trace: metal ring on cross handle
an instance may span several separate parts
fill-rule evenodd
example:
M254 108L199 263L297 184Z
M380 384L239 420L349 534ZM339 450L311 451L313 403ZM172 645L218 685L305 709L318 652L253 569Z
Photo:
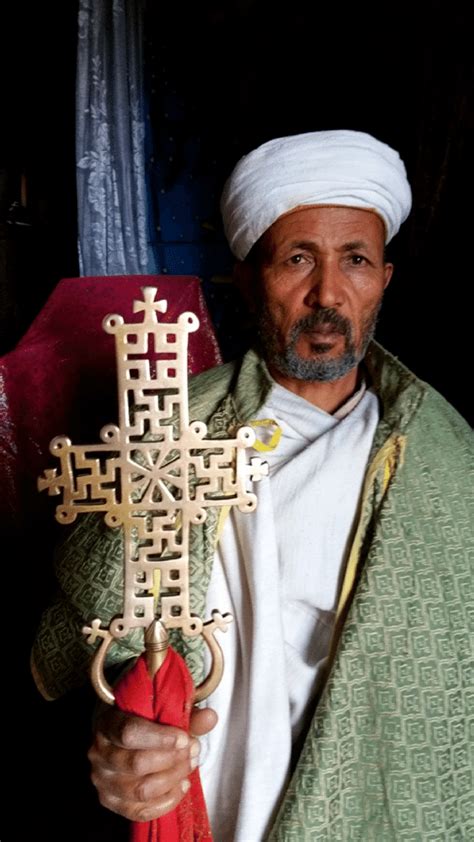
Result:
M202 635L209 649L212 658L211 667L208 675L195 689L194 703L196 704L208 698L220 683L224 669L224 659L222 649L218 641L215 637L216 625L212 622L203 625ZM115 704L115 696L113 690L105 678L104 669L106 656L111 645L115 638L110 632L106 632L93 658L91 665L91 679L94 689L101 700L110 705Z

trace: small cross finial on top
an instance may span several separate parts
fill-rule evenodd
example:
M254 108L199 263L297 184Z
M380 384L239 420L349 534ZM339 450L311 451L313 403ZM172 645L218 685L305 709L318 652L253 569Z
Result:
M143 311L144 313L144 324L158 324L157 313L166 313L167 309L167 300L161 300L155 301L155 296L157 292L157 289L153 287L142 287L143 297L144 301L135 300L133 304L133 312L136 313Z

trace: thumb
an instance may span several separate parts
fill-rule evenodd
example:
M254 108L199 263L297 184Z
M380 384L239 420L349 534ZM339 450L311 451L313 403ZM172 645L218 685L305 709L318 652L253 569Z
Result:
M190 731L193 736L201 736L206 734L214 728L218 719L216 712L210 708L198 709L200 708L194 708L190 720Z

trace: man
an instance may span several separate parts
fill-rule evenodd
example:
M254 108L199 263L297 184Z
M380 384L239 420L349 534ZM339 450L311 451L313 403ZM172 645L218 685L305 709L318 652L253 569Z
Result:
M363 132L315 132L269 142L239 161L226 186L221 204L227 236L238 261L237 276L258 311L261 348L241 360L198 376L190 386L190 415L208 422L211 436L251 421L269 458L269 477L258 490L259 503L256 515L231 514L223 525L210 517L195 548L193 583L198 611L224 606L235 614L235 629L224 642L226 671L207 708L193 713L190 737L175 729L109 711L101 720L90 755L94 781L103 804L133 820L147 820L174 807L187 789L190 770L199 762L215 840L305 839L424 840L467 838L472 831L473 790L468 727L473 715L472 642L473 594L469 557L473 544L466 499L473 447L467 425L443 399L372 341L377 315L393 267L384 260L384 248L409 213L411 198L404 167L396 152ZM80 604L69 579L67 558L91 558L90 570L109 565L113 542L92 519L77 529L57 571L69 602L64 621ZM48 619L36 650L36 668L55 690L46 666ZM188 662L198 676L196 651L188 651Z

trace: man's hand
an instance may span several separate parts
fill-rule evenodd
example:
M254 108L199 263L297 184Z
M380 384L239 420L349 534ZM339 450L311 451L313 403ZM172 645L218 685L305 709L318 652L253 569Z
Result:
M151 821L175 808L189 788L188 775L199 763L199 741L195 738L209 732L216 725L217 715L212 709L197 709L192 713L190 725L191 736L178 728L158 724L139 717L126 714L115 708L109 708L100 716L94 742L88 755L92 765L91 779L97 790L102 805L132 821Z

